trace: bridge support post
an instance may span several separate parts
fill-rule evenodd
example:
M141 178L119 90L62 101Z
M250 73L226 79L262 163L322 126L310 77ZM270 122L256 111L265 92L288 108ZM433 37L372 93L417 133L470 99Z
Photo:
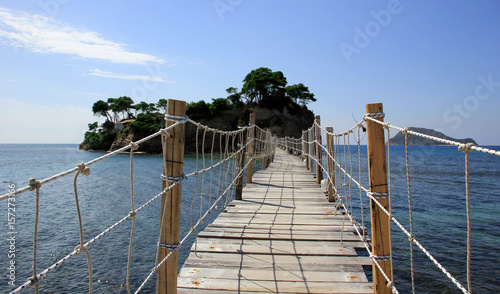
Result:
M253 160L254 144L253 140L255 137L255 114L256 113L252 112L249 117L249 124L251 127L249 130L248 135L247 142L249 142L247 153L248 159L250 163L249 164L247 170L247 177L246 182L248 183L252 183L253 169Z
M236 183L235 194L235 200L242 200L243 178L243 173L242 173L238 175ZM243 150L238 154L237 159L237 167L236 171L239 173L242 171L245 164L245 154L246 150ZM246 139L243 133L240 133L239 138L239 143L242 149L246 143ZM247 173L252 171L248 170L247 169ZM249 160L253 160L250 157Z
M331 127L327 127L326 130L328 133L326 135L327 153L328 151L327 160L327 174L329 175L328 188L328 201L331 202L335 202L335 195L334 190L336 177L335 172L335 167L334 162L332 158L335 158L334 144L333 135L329 133L333 133L333 128Z
M309 154L307 158L308 164L308 169L312 172L313 172L312 157L315 150L313 145L312 140L314 140L313 132L313 128L310 128L307 133L308 133L307 139L309 143L308 144L308 152Z
M178 252L177 248L179 241L179 234L181 203L182 181L172 188L169 192L162 194L161 201L161 215L163 221L161 225L160 238L159 261L162 261L171 251L176 250L163 264L158 270L157 277L157 294L177 293ZM169 130L167 134L162 134L163 160L163 174L168 178L162 181L162 191L177 181L181 181L183 176L183 166L185 139L185 124L182 123ZM186 112L186 102L177 100L169 99L167 103L166 128L173 125L179 116L185 116Z
M385 209L389 210L386 159L384 129L382 125L367 119L366 125L367 131L367 145L370 192L375 194L372 194ZM389 279L392 280L391 262L389 258L391 254L390 219L375 202L374 200L370 199L371 224L372 238L372 253ZM374 293L392 293L392 289L387 286L387 282L379 269L374 262L373 267L373 285ZM366 104L366 114L383 113L383 107L382 103ZM374 118L383 122L383 117L379 116Z
M315 126L315 138L316 144L315 142L316 154L316 182L320 185L323 178L323 176L322 159L322 150L323 152L322 145L321 129L320 127L321 123L319 114L315 116L315 120L317 124Z

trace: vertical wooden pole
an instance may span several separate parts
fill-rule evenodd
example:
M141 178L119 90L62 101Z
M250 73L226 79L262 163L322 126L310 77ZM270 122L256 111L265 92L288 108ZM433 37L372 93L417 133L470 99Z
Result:
M386 161L384 130L382 125L367 119L366 125L367 131L367 144L370 192L376 193L374 196L385 209L389 210ZM373 200L370 199L371 222L372 240L372 253L378 261L385 274L392 280L391 271L391 264L389 258L391 251L390 226L390 219ZM374 263L373 268L373 285L374 293L391 293L392 289L388 287L385 279ZM366 113L383 113L383 108L382 103L366 104ZM376 120L383 121L383 117L377 117Z
M333 135L327 133L326 136L327 149L328 153L327 164L327 172L331 180L328 181L328 201L331 202L335 202L335 197L334 190L336 177L335 179L335 169L334 162L332 158L335 158L333 139ZM333 133L333 128L331 127L326 127L327 132L332 133Z
M265 150L266 156L264 157L265 161L265 162L263 165L264 169L266 169L268 168L270 164L272 159L271 158L272 144L271 142L272 138L271 131L268 127L268 129L266 129L266 137L265 142L266 140Z
M185 139L185 124L182 123L169 130L167 135L162 135L163 153L163 174L168 177L168 181L162 181L162 191L174 183L176 178L179 179L183 176L183 166ZM163 220L162 229L160 232L160 243L169 246L176 246L179 241L179 232L181 205L182 182L175 186L167 193L163 194L161 200L161 215L164 216ZM157 294L166 294L177 293L178 251L175 251L172 255L159 269L157 275ZM180 116L185 116L186 106L186 102L182 101L169 99L167 103L167 115ZM159 251L159 261L164 260L162 259L173 250L162 247ZM175 121L166 120L166 127L171 126Z
M249 117L249 125L253 126L249 129L249 135L247 141L251 143L249 143L248 148L248 153L247 155L250 162L247 169L247 183L252 183L253 169L253 158L254 146L254 142L251 142L255 137L255 114L256 113L252 112Z
M307 143L309 139L309 131L304 131L304 147L305 151L304 155L304 159L306 163L306 169L309 170L310 170L309 161L309 144Z
M323 150L321 146L322 145L321 128L319 127L321 124L320 117L318 114L315 118L315 119L318 125L316 125L315 130L315 140L317 143L315 144L316 152L316 181L319 185L320 184L323 178L322 159L322 154Z
M305 151L305 139L306 141L305 135L305 131L302 131L302 135L301 140L302 140L301 145L302 148L301 149L302 153L301 151L301 159L303 160L306 158L304 157Z
M235 192L235 200L242 200L243 179L243 173L242 173L237 177ZM238 154L237 159L237 173L240 173L240 172L243 168L245 164L245 154L246 150L243 150ZM239 137L239 142L242 149L243 147L246 143L245 137L243 133L241 133Z
M308 161L308 166L310 171L313 172L312 157L315 150L313 147L312 143L311 143L314 137L313 134L313 129L311 128L308 132L308 142L311 142L309 143L308 144L308 154L309 152Z

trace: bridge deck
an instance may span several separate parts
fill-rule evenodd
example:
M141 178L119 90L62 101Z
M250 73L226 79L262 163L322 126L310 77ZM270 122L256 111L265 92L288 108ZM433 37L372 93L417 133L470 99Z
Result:
M313 176L298 158L278 149L274 161L267 170L257 172L253 178L253 182L244 188L242 201L232 201L226 212L222 214L198 236L197 257L194 252L195 245L178 276L178 293L185 293L341 293L374 293L363 270L363 266L371 266L370 258L356 255L355 248L363 247L347 217L341 245L340 238L343 215L339 213L335 216L335 203L329 203Z

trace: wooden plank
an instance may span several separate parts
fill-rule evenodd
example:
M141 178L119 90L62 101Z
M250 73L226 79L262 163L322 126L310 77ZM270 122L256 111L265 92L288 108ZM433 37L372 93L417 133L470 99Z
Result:
M255 174L250 184L243 188L243 200L234 200L215 221L198 234L197 243L192 246L190 254L179 274L178 281L178 293L355 293L372 293L373 289L364 272L364 268L370 267L372 262L369 257L359 255L356 250L364 247L348 218L339 210L335 216L335 202L329 203L327 195L320 189L311 173L304 170L304 164L299 158L288 155L282 150L277 150L275 160L266 171L260 171Z
M180 278L178 286L181 287L193 289L211 289L235 291L248 291L252 292L257 291L261 291L269 293L281 293L285 292L292 293L372 293L373 291L371 283L345 283L339 282L335 283L327 282L313 282L305 281L301 282L277 281L260 281L240 279L236 282L232 280L210 279L198 279Z
M268 240L248 239L242 240L215 238L198 238L197 244L193 244L192 251L203 252L225 253L256 254L276 254L299 255L318 255L349 256L357 256L355 248L344 246L339 246L339 242L325 241L318 241L314 242L302 241L274 240Z
M273 271L266 271L258 269L217 268L207 268L185 267L180 271L179 276L195 280L208 278L215 279L221 279L236 280L241 279L265 281L272 281L276 280L283 281L293 281L332 282L368 282L368 281L363 271L357 272L340 272L318 271L281 271L277 270Z

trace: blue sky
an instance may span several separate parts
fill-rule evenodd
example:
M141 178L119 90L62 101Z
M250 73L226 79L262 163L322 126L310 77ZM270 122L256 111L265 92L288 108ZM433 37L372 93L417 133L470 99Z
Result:
M243 77L253 69L264 67L283 72L289 84L304 83L319 100L308 107L322 117L322 125L334 127L336 131L342 131L354 125L363 116L365 103L383 102L387 121L395 125L435 128L457 138L472 137L482 145L500 145L500 131L497 120L500 102L500 3L496 1L338 1L332 0L304 1L282 0L135 1L123 0L91 1L59 0L0 1L0 143L81 143L88 123L97 120L91 113L91 106L96 100L129 95L136 101L157 102L160 98L196 101L227 96L225 89L231 86L241 88Z

